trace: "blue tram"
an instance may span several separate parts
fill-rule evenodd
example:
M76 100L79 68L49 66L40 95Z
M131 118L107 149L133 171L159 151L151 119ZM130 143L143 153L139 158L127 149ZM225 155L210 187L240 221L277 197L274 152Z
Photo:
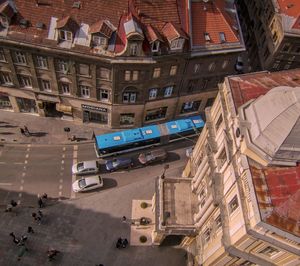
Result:
M200 115L179 119L156 125L151 125L143 127L100 135L95 137L95 146L97 157L104 157L132 151L152 146L162 145L188 136L192 136L200 133L204 125L204 122Z

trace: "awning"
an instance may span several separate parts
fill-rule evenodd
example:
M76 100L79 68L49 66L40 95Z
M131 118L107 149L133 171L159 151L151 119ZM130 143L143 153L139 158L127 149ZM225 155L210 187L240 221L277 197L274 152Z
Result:
M51 102L55 102L59 103L60 102L59 98L55 96L45 95L44 95L41 94L37 96L38 101L39 100Z
M65 105L63 104L57 103L56 106L56 110L60 112L67 113L73 114L72 113L72 106Z

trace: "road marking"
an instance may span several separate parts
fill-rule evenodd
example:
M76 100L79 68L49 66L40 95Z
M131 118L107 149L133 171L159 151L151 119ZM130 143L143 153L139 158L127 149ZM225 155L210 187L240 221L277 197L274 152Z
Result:
M25 158L28 158L29 156L29 154L26 154Z
M63 153L62 158L65 158L65 154L64 155Z
M17 204L20 205L21 203L20 199L19 201L18 199Z
M24 163L27 164L28 162L26 159Z
M78 146L76 145L74 145L73 150L73 164L76 164L77 162L78 150ZM76 195L72 188L72 185L71 187L71 197L72 199L76 197ZM72 177L72 184L76 181L76 175L73 174Z
M20 199L22 197L22 193L20 193L18 195Z
M62 191L59 191L59 197L63 196L62 195Z
M22 174L22 177L25 177L26 173L24 171Z
M61 170L64 170L64 168L65 167L61 166Z
M6 164L6 162L0 162L0 164Z
M0 186L11 186L13 184L11 183L0 183Z
M23 186L21 184L20 189L22 192L23 190Z
M24 179L22 179L21 182L21 184L24 184Z
M59 182L62 183L63 183L63 179L60 179Z
M66 151L66 147L63 147L63 151Z
M26 151L29 152L30 150L29 146Z
M22 165L24 163L20 162L14 162L14 164L18 165Z
M62 160L61 163L64 164L64 160Z

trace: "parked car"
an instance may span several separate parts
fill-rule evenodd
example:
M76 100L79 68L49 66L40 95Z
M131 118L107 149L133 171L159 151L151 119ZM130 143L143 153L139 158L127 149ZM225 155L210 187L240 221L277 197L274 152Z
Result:
M93 174L98 173L99 169L99 165L98 161L81 161L83 162L78 162L78 163L73 165L72 168L72 173L78 175Z
M74 182L72 185L72 188L74 192L82 192L92 190L98 188L103 187L103 180L100 175L96 175L94 176L82 177Z
M146 165L154 162L161 161L165 161L167 157L167 152L163 149L159 149L151 151L145 153L141 153L138 157L139 162L144 165Z
M133 166L133 163L131 158L127 158L123 157L124 158L120 157L122 158L115 158L111 160L107 160L105 164L107 171L111 171L111 172L119 169L130 168Z

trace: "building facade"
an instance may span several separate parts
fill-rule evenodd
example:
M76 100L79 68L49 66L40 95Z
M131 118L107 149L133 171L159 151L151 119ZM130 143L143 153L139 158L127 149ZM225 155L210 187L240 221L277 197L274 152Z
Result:
M255 0L253 1L239 0L236 1L241 19L241 25L243 30L245 42L249 56L250 64L252 67L252 71L260 69L274 71L285 70L300 67L300 28L299 24L300 18L300 3L296 0L287 1L281 0Z
M181 245L187 248L190 265L300 265L300 218L298 210L300 206L300 165L299 140L300 118L300 70L291 70L278 72L262 72L228 77L222 85L213 105L206 109L206 123L181 178L158 178L154 199L156 226L153 235L153 243L160 244L167 238L173 236L181 236Z
M17 112L29 113L44 116L54 116L78 120L84 123L93 123L110 128L129 128L199 113L212 104L217 92L217 85L226 75L234 73L238 56L245 50L238 19L231 1L195 1L191 0L173 1L143 1L135 0L129 1L119 0L109 4L105 1L63 1L33 0L25 2L21 0L0 0L1 29L0 34L0 108Z

